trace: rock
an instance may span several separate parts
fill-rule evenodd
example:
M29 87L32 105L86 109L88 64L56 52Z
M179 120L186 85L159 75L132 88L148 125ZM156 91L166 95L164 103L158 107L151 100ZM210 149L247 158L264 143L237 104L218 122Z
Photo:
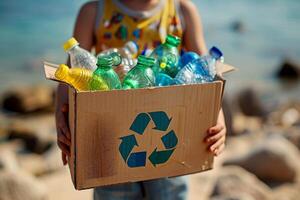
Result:
M19 171L20 172L15 172L1 171L0 174L0 200L43 200L47 199L47 195L46 190L43 184L38 181L38 180L26 173Z
M234 131L233 126L233 109L230 105L227 97L225 96L223 100L223 103L222 107L225 118L225 122L227 131L227 135L230 136L236 135L238 134Z
M243 33L246 31L245 24L241 21L235 21L231 24L231 28L234 32Z
M12 171L18 171L19 169L19 165L17 161L15 153L10 149L2 149L1 147L0 152L0 172L1 170Z
M251 88L250 88L243 90L238 96L238 98L237 98L240 109L244 115L251 116L265 117L267 113L267 111L265 108L258 95L258 92Z
M61 153L57 146L53 145L50 150L49 150L41 156L42 155L33 154L19 155L18 162L19 160L20 166L21 168L27 172L35 176L40 176L49 174L53 172L62 168L63 166L61 159Z
M270 135L264 138L260 143L255 146L247 153L236 158L229 159L223 163L226 165L237 165L242 167L254 174L259 178L269 184L279 183L292 182L296 181L299 173L300 161L299 153L296 147L282 136L278 135Z
M11 140L15 139L19 139L23 141L27 149L28 150L32 152L40 154L48 150L55 142L55 135L45 134L42 132L37 130L30 125L23 121L19 120L14 120L9 127L8 132L9 138L7 138Z
M293 126L300 126L300 103L291 101L292 102L289 102L280 106L268 116L269 125L270 124L276 125L278 126L282 126L287 128Z
M32 87L21 87L10 91L4 94L2 106L5 110L19 113L23 114L35 112L48 112L53 110L54 106L54 92L53 88L45 86L34 86Z
M300 64L293 61L289 59L285 59L280 66L278 71L277 72L277 77L282 79L286 79L295 80L300 78Z
M298 110L294 108L291 108L287 110L283 113L281 120L282 124L285 126L292 126L300 121L300 114Z
M282 186L275 188L273 194L274 192L274 199L277 200L298 200L300 196L300 184L298 183L296 184L286 184Z
M75 190L73 184L71 180L70 173L67 167L63 168L65 169L59 170L51 174L40 177L39 181L40 180L44 183L47 188L48 192L49 200L92 200L93 195L93 191L94 190L90 189L79 191Z
M272 199L271 189L252 174L239 167L225 167L220 170L220 173L217 178L211 196L212 198L227 199L242 199L249 200L247 199L262 200L267 200ZM226 198L228 197L242 197L240 198Z
M258 131L262 130L263 126L263 120L259 117L252 117L246 116L240 113L238 113L234 115L233 125L234 133L235 131L236 135L239 135L247 133L254 133Z
M18 158L19 156L18 160L22 169L23 170L32 175L36 176L40 176L45 174L48 172L47 167L47 165L43 157L37 154L27 154L23 155L19 155Z
M0 127L0 143L2 139L3 140L8 136L8 132L6 128L2 127Z
M48 172L52 172L61 169L63 166L61 158L61 151L58 146L56 142L55 145L53 145L51 149L44 154L45 160L45 161L47 165Z
M254 200L256 199L251 196L252 195L240 193L239 194L229 195L225 195L217 196L210 199L212 200Z
M296 146L298 147L298 150L300 150L300 128L296 128L296 127L294 128L290 128L285 131L284 136L287 139Z

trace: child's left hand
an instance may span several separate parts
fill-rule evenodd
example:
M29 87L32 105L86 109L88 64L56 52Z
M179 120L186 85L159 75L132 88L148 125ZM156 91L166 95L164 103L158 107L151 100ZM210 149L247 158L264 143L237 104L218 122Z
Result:
M213 153L216 156L220 155L223 151L225 147L226 132L226 128L224 120L223 113L221 114L223 115L219 115L217 124L215 125L217 126L212 127L207 130L207 135L205 139L204 140L205 143L208 144L208 150Z

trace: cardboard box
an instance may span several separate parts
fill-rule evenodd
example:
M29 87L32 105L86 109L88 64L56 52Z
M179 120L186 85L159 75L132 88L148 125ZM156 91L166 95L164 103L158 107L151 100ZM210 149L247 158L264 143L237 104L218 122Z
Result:
M75 188L79 190L99 186L169 177L195 173L211 169L213 165L213 155L207 151L207 146L203 142L207 129L215 125L221 105L225 81L221 79L211 83L154 88L130 90L122 90L91 92L78 92L70 86L69 93L69 119L72 139L71 150L71 156L69 160L69 166ZM44 66L46 78L54 80L55 65L46 62ZM232 66L221 65L220 73L231 71Z

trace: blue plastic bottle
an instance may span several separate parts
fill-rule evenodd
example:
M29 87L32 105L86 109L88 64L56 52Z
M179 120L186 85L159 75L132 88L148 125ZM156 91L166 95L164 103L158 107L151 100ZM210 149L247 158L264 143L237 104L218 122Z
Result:
M191 52L187 52L183 53L183 54L180 58L178 64L178 69L180 70L191 61L197 59L201 57L196 53L194 52L189 51Z
M168 86L176 84L175 83L174 79L169 76L169 75L162 73L158 73L155 78L155 82L156 86L160 87L164 86Z
M216 47L212 47L209 52L209 55L197 58L193 56L189 62L181 69L175 78L176 85L177 84L191 84L208 82L212 82L214 79L216 74L216 70L215 65L216 65L216 61L221 59L223 56L222 52L217 48Z

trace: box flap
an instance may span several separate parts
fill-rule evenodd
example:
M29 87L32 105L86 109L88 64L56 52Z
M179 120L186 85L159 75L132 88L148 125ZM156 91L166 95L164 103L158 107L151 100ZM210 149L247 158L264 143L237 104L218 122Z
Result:
M48 79L58 81L55 77L55 73L58 67L58 65L56 64L51 63L47 62L44 62L44 69L45 77Z
M218 62L217 61L216 68L217 74L221 75L221 76L226 73L233 71L237 70L236 69L236 68L230 65L224 63Z

